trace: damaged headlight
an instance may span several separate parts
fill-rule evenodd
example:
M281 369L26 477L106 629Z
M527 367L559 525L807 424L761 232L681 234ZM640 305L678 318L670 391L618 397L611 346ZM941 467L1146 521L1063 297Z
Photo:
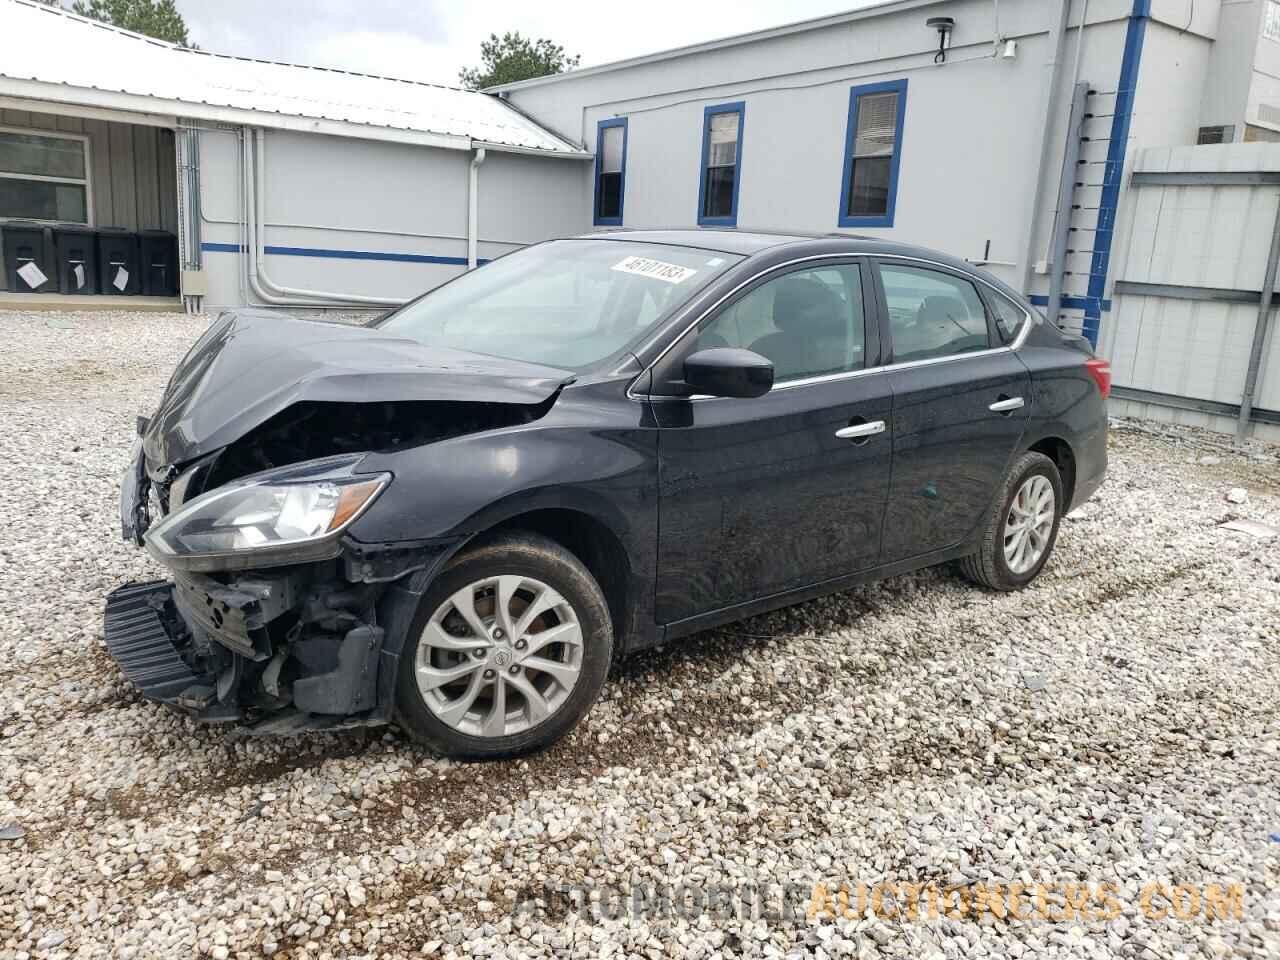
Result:
M312 561L335 556L341 551L338 539L342 531L366 509L391 480L390 474L355 474L351 471L360 458L341 457L301 464L248 477L220 487L190 501L151 528L145 538L148 549L160 561L174 568L198 570L231 569Z

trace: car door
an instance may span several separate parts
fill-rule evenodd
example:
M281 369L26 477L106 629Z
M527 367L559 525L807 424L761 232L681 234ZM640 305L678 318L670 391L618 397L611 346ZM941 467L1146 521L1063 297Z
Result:
M883 334L891 353L893 475L888 496L881 561L887 563L947 550L963 542L981 523L1025 430L1032 400L1030 373L1015 353L1001 342L974 280L941 264L889 258L876 260L875 270L885 323Z
M773 273L746 288L685 335L655 370L655 384L682 375L683 359L696 350L719 346L745 347L769 358L775 365L775 387L761 398L654 398L652 405L659 431L659 555L656 604L659 622L670 623L874 566L879 556L882 518L889 476L891 394L887 377L878 373L879 335L869 264L848 258Z

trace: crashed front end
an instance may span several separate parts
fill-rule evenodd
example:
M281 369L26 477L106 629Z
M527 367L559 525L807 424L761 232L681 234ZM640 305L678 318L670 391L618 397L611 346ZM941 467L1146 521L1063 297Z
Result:
M105 643L129 680L147 697L172 705L205 722L235 723L265 733L385 722L390 717L391 689L378 689L392 677L401 637L390 643L378 609L393 581L426 567L446 550L447 542L368 546L345 536L348 525L375 501L392 478L387 474L358 474L360 455L340 455L264 472L206 490L219 456L204 458L174 477L162 470L152 477L140 448L121 483L121 531L172 571L172 582L131 583L109 594L105 614Z
M394 478L392 465L426 445L526 424L547 414L567 376L564 371L421 344L372 328L320 323L251 311L227 311L212 324L177 365L153 417L138 421L138 440L121 484L120 518L123 536L146 550L169 571L173 581L126 585L108 596L104 633L109 651L141 693L211 722L231 722L270 732L383 722L390 718L399 656L419 598L434 571L461 541L461 535L416 511L375 524L376 529L404 532L390 543L357 538L352 528L396 484L421 486L422 477Z

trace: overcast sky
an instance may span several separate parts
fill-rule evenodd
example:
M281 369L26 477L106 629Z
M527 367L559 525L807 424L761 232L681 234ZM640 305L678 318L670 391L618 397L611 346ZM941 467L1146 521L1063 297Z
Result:
M176 0L195 43L208 51L383 74L400 78L455 84L460 67L478 64L480 43L492 32L518 31L532 38L545 37L565 47L567 54L581 54L583 67L873 4L884 0L678 0L659 0L621 5L579 0L543 0L535 3L510 0L415 0Z

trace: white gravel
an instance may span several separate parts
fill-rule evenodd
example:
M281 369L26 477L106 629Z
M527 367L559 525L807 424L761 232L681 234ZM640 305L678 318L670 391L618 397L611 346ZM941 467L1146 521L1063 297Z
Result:
M1223 438L1153 427L1116 430L1108 484L1063 530L1053 562L1033 588L1014 596L982 593L946 570L925 571L806 604L638 658L619 667L587 724L554 750L522 762L469 766L428 758L396 731L248 741L192 724L134 695L104 652L99 611L107 590L157 573L143 555L118 541L116 495L136 415L149 413L175 361L203 325L182 315L0 315L0 957L395 957L420 955L622 957L890 956L907 958L1280 956L1280 542L1220 527L1234 518L1280 527L1280 472L1274 447L1242 457ZM1054 884L1042 918L1032 895L1015 916L877 917L870 905L839 919L802 913L812 884L896 882L905 915L906 884ZM619 892L686 884L696 891L771 884L771 910L666 917L608 910ZM1212 920L1148 917L1140 892L1150 884L1242 884L1242 917ZM514 915L521 891L562 885L604 890L605 910L566 911L558 903ZM1116 917L1065 917L1065 883L1113 884ZM777 917L779 884L800 892L800 915Z

